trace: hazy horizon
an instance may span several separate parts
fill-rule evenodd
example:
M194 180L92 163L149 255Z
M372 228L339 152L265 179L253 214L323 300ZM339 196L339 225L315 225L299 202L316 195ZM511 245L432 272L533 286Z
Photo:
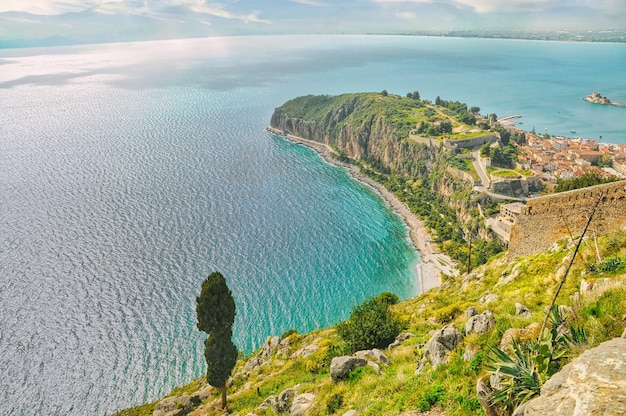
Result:
M0 3L0 47L33 46L55 44L88 43L235 35L344 33L355 34L375 33L380 34L402 34L435 31L471 31L478 32L501 31L539 32L550 30L577 31L626 30L626 3L618 0L508 0L348 0L333 2L322 0L260 0L211 2L203 0L86 0L9 0Z

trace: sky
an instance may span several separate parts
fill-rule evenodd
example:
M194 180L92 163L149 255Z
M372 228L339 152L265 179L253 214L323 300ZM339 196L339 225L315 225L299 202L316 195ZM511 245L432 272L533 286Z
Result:
M330 33L401 33L462 30L483 31L511 30L542 31L551 29L580 30L626 29L626 0L328 0L26 0L0 0L0 47L22 42L77 40L82 41L111 41L162 38L251 34Z

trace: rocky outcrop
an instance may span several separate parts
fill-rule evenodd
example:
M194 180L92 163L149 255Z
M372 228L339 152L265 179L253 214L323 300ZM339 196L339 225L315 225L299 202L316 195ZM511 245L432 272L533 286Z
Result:
M278 397L274 403L272 403L272 406L277 413L287 413L290 409L296 393L296 388L288 388L280 393Z
M397 347L399 346L405 341L410 338L415 337L415 335L407 332L408 333L403 333L398 335L392 343L388 346L388 349L392 349Z
M481 314L470 317L467 321L465 325L465 331L468 336L473 333L480 334L486 333L495 327L495 320L493 312L489 311L486 311Z
M484 411L486 416L497 416L497 411L491 399L491 395L493 391L485 381L481 378L477 379L476 392L476 396Z
M246 377L251 373L249 372L258 371L261 366L269 362L272 356L277 349L280 343L280 338L276 336L268 337L268 338L259 351L256 355L248 360L241 373L242 377Z
M311 393L305 393L296 396L293 400L293 403L290 409L290 416L303 416L306 412L313 404L315 400L315 394Z
M153 416L180 416L184 415L193 409L194 405L188 395L181 396L177 396L169 397L159 402L156 406L153 412Z
M353 356L340 356L332 359L330 369L331 376L332 380L336 382L345 378L353 369L367 365L367 361L366 359Z
M418 372L420 372L425 360L429 360L432 367L434 368L446 362L448 356L451 351L455 350L462 340L463 336L453 325L449 325L434 333L428 342L424 345L424 356Z
M617 338L606 342L595 348L586 351L556 374L541 388L541 396L528 402L520 415L529 416L542 416L548 414L556 414L564 416L593 415L613 416L626 415L626 339Z
M516 302L515 305L515 314L517 315L521 315L528 316L531 314L529 309L524 305L518 302Z
M501 339L499 347L504 351L511 351L514 342L523 342L528 341L534 338L535 340L538 336L542 325L536 322L531 324L524 328L511 328L506 331L503 335Z
M354 356L378 363L387 365L391 364L389 359L381 350L374 348L376 349L359 351L354 354Z

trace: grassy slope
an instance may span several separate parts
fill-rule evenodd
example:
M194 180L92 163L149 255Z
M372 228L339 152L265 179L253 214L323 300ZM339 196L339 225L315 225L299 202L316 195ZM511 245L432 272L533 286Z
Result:
M483 414L474 394L477 377L484 373L483 360L488 346L497 345L506 328L524 327L533 322L541 322L544 316L543 310L549 303L558 284L557 270L566 264L571 248L517 260L510 265L502 255L468 275L445 281L442 287L394 306L394 310L409 321L409 331L416 335L397 348L386 352L393 363L383 368L380 376L368 367L355 370L346 382L331 383L328 365L331 357L340 353L342 343L333 328L316 331L304 336L296 334L290 335L290 353L314 342L321 348L309 358L293 360L275 356L269 365L246 379L236 379L229 392L230 414L245 415L253 411L270 395L277 395L285 389L299 384L298 393L313 392L317 396L311 415L342 414L349 409L357 409L361 415L394 415L411 410L429 410L432 406L441 407L447 415L468 415ZM626 314L626 271L609 274L588 271L584 263L594 262L595 248L591 242L582 246L581 255L576 260L558 300L558 304L573 306L578 324L583 324L589 335L589 348L621 334L623 327L622 317ZM467 336L460 347L450 356L449 363L432 370L428 367L419 375L414 374L430 331L451 322L458 329L463 329L465 308L475 306L479 313L487 309L494 312L497 323L496 328L487 334ZM600 247L604 258L619 257L626 260L626 233L622 232L602 237ZM597 282L609 278L608 290L585 296L579 303L573 305L573 295L578 289L582 278ZM218 397L215 393L196 414L222 414L216 406ZM154 408L154 404L122 411L118 415L150 415ZM522 302L532 311L531 317L514 315L515 302ZM487 305L480 304L479 299L487 293L497 294L499 301ZM197 391L200 381L195 381L174 393ZM466 349L478 350L473 360L464 361L461 356ZM519 273L510 283L497 284L518 269ZM272 410L256 414L273 415ZM237 369L246 363L241 359Z

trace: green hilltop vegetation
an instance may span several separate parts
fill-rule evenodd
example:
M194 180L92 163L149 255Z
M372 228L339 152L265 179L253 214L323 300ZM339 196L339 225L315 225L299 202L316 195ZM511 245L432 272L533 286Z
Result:
M412 334L397 346L381 350L389 359L389 363L356 368L341 381L332 381L329 368L332 358L353 352L349 343L338 334L338 328L345 324L304 334L289 331L251 355L239 357L228 391L230 415L278 415L276 408L262 406L270 396L276 397L287 389L294 388L297 395L311 393L314 398L306 415L342 415L349 410L356 410L358 415L396 415L419 411L434 415L485 415L476 395L476 382L487 374L494 347L500 345L504 334L512 328L530 328L526 334L518 332L518 340L524 345L536 339L540 325L561 278L559 270L570 261L573 251L573 245L563 242L553 251L509 262L502 253L471 273L445 279L442 286L414 298L393 305L389 308L396 318L403 321L403 333ZM551 375L584 350L620 335L624 329L623 317L626 313L626 232L604 235L599 241L599 248L603 261L596 263L596 251L592 240L583 243L557 301L566 312L569 331L578 334L570 343L548 342L554 349L551 369L544 374ZM447 325L452 325L464 335L443 363L435 368L425 356L425 346L434 331L440 330ZM493 312L494 324L483 333L467 334L467 309L472 307L480 314L487 310ZM189 415L222 415L219 389L211 389ZM192 395L206 386L205 378L201 378L171 392L170 396L179 398L184 394ZM119 412L117 416L152 415L157 402ZM528 313L516 312L516 302L527 307ZM581 292L589 284L596 288Z
M453 258L463 273L443 277L442 286L400 303L393 294L382 294L355 307L348 321L302 335L293 330L269 338L261 348L248 356L240 354L228 384L228 414L245 416L289 414L294 415L510 415L518 404L539 394L540 387L575 356L623 333L626 311L626 231L617 231L594 238L578 239L584 230L572 230L572 238L557 243L549 252L510 261L504 247L484 224L483 218L499 208L487 195L476 194L462 173L472 174L464 160L445 150L444 137L459 140L497 131L504 145L524 138L512 136L479 117L477 108L468 108L465 104L438 99L433 103L421 99L417 91L404 97L383 93L372 93L299 97L276 109L270 124L274 129L329 145L338 159L354 165L391 191L425 222L438 246ZM162 415L223 415L220 390L208 386L205 376L176 389L162 400L118 412L117 416ZM487 384L494 371L504 375L496 389L479 398L476 385ZM335 365L358 350L368 350L340 374ZM432 351L437 336L446 336L447 351ZM415 137L431 139L436 143L429 146ZM557 307L549 309L554 299Z
M466 104L455 101L448 101L437 98L434 103L420 99L419 92L408 93L406 97L390 94L384 92L378 93L345 94L337 96L323 95L316 96L312 95L295 98L284 104L281 109L291 117L321 123L328 122L328 116L333 113L334 109L341 108L358 98L358 102L349 116L338 122L330 133L336 133L345 126L357 128L368 121L382 116L392 125L396 136L404 138L409 137L411 131L420 136L431 137L441 140L444 136L454 139L459 139L481 135L483 129L489 129L488 124L484 122L477 125L476 113L481 110L477 107L468 108Z

